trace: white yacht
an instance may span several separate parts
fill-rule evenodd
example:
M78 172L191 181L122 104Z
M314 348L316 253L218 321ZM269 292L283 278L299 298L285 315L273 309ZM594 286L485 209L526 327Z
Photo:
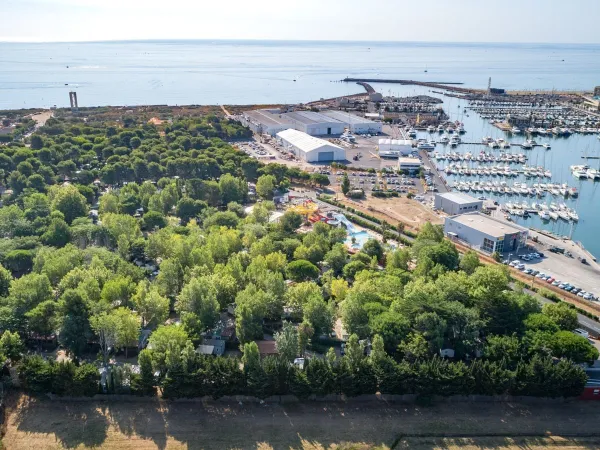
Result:
M412 128L407 132L409 133L407 133L409 137L416 137L417 135L417 131L413 128Z
M459 125L456 130L459 134L463 134L467 132L466 131L463 125Z
M433 144L426 142L422 142L417 145L418 150L419 149L430 151L434 149L435 149L435 145L431 145Z
M448 144L450 142L450 138L446 135L443 135L440 140L441 143L444 144Z
M546 150L550 149L551 147L552 146L548 143L544 143L543 146Z
M550 215L548 211L547 210L543 210L539 213L539 217L543 220L550 220Z
M518 128L519 127L514 126L511 130L511 133L514 134L519 134L523 131Z
M443 133L444 131L444 126L440 124L437 128L437 130L439 133Z
M524 149L532 149L533 147L533 145L528 141L526 141L520 146Z
M427 132L432 133L435 131L435 127L432 125L431 125L427 127Z

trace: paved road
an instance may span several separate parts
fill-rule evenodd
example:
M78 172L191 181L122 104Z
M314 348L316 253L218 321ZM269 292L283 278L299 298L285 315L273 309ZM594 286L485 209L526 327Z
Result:
M430 158L428 152L424 150L419 150L419 153L422 159L423 163L426 168L429 168L433 176L434 185L438 190L438 192L443 193L449 192L450 190L440 175L434 162Z

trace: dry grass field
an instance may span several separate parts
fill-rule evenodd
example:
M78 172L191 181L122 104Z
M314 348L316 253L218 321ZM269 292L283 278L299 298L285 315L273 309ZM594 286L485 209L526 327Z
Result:
M283 405L257 404L144 401L112 402L79 402L36 400L23 396L11 400L4 429L3 446L7 449L25 449L29 450L98 448L105 449L293 449L311 450L342 449L517 449L556 448L570 449L600 448L600 431L597 427L600 410L595 402L548 405L535 405L483 403L465 404L443 404L425 408L411 405L376 403L308 403Z

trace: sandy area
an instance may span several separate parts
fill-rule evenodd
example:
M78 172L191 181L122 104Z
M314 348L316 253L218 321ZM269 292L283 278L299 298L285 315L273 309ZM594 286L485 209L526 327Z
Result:
M39 127L44 126L47 120L52 117L52 112L50 111L45 111L38 114L31 116L32 120L36 121L37 127Z
M405 197L401 197L386 199L378 198L369 196L365 199L359 200L342 199L338 198L342 203L386 221L392 225L396 225L400 220L411 228L417 230L426 222L430 222L434 224L440 224L444 221L432 211L416 201Z
M600 436L597 427L600 411L596 402L574 402L570 404L542 404L531 406L513 403L442 404L434 407L426 407L378 402L326 403L309 402L300 404L240 404L158 401L100 402L32 401L24 396L8 416L3 443L6 449L49 449L72 448L134 449L243 449L424 448L543 448L559 446L563 448L600 448Z

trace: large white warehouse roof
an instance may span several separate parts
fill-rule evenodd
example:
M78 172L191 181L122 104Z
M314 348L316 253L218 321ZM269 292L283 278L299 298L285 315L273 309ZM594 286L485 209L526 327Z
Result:
M360 117L350 113L336 110L329 110L325 111L322 111L321 114L337 120L344 123L349 124L370 124L374 125L377 123L366 118Z
M342 147L340 147L328 141L311 136L303 132L292 129L288 129L277 133L277 136L304 152L310 152L324 147L335 148L343 151Z

